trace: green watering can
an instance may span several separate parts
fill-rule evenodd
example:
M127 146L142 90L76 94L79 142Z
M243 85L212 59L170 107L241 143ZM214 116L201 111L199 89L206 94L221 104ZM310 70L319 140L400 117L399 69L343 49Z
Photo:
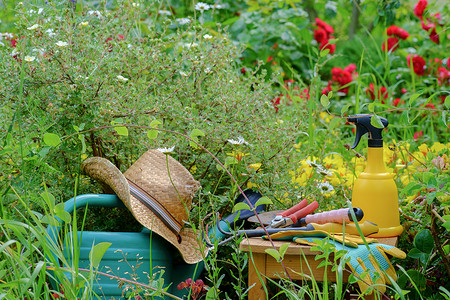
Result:
M196 264L185 264L176 248L164 239L145 228L142 232L102 232L86 231L78 232L79 254L79 268L89 269L90 265L89 255L93 245L105 242L111 243L100 263L98 271L106 273L111 268L112 275L131 280L130 273L139 278L138 282L149 285L148 275L160 271L159 267L164 269L163 275L159 274L155 279L162 277L164 281L164 288L169 287L167 292L179 297L187 295L186 289L178 290L176 285L189 278L196 280L203 269L203 261ZM122 202L116 195L100 194L84 194L65 202L65 211L72 214L75 208L79 209L87 206L92 207L125 207ZM103 299L122 299L122 291L117 280L106 276L96 275L93 291ZM47 232L49 237L54 243L58 244L58 233L61 228L54 226L47 226ZM72 256L71 249L64 247L64 256L69 261ZM137 266L137 256L142 257L138 262L142 264L134 272L130 265ZM59 282L52 280L53 289L58 290ZM54 252L50 251L50 255L54 255L52 259L58 261ZM123 260L126 253L128 263Z
M188 296L187 289L178 290L177 285L190 277L194 282L203 271L204 265L203 261L196 264L186 264L182 259L176 248L164 239L145 228L142 232L102 232L86 231L78 232L79 260L78 268L89 269L90 265L90 253L93 246L103 242L112 243L106 251L99 265L98 271L106 273L110 269L113 275L130 280L130 274L135 274L139 279L139 283L149 284L148 274L154 274L159 271L155 279L164 278L164 288L168 287L167 292L178 297ZM72 214L75 209L90 207L125 207L121 200L115 195L103 194L84 194L71 199L65 202L65 211ZM118 281L109 277L98 274L93 283L93 291L102 299L122 299L123 287L120 287ZM242 210L237 217L233 215L227 216L216 225L227 231L229 230L228 225L240 225L254 213L249 210ZM47 233L51 244L58 244L58 235L61 227L55 226L47 226ZM245 193L251 203L255 204L262 195L249 189ZM207 233L214 239L219 240L224 237L215 226ZM63 250L65 259L70 262L72 248L65 246ZM47 254L48 261L58 261L54 250ZM53 289L58 290L59 283L62 278L55 278L52 282ZM140 267L133 271L130 265L137 265L137 256L142 257L139 261ZM260 205L256 208L256 212L263 212L266 205ZM235 202L242 202L245 198L240 195ZM128 263L123 260L126 252ZM164 273L160 273L160 268L164 268ZM66 278L70 279L70 274L66 273Z

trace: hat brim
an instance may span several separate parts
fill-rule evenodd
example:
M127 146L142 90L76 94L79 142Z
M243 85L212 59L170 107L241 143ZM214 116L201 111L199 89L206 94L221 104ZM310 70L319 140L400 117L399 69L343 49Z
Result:
M122 201L139 223L153 232L161 236L178 249L185 262L189 264L193 264L203 260L208 250L202 244L192 228L182 228L178 235L173 232L155 213L130 193L130 188L126 177L118 168L107 159L99 157L92 157L85 160L81 166L81 170L87 175L99 182L105 190L112 190Z

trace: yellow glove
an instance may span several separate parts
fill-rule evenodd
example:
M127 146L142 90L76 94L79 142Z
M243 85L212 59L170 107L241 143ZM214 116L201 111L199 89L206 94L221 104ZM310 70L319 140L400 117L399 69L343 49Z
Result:
M348 252L342 259L349 259L347 266L352 270L353 274L360 278L358 284L361 292L365 292L370 286L374 286L379 291L383 293L386 291L386 285L391 283L391 279L395 281L398 279L394 268L390 262L389 257L390 256L403 259L406 258L406 254L401 250L395 247L377 243L369 242L370 239L366 238L368 245L363 245L358 241L353 241L360 245L356 247L350 247L330 238L328 238L330 243L335 244L335 251L344 250ZM310 245L317 245L317 239L312 237L302 237L300 238L294 238L294 242ZM347 239L349 235L345 235L345 239Z

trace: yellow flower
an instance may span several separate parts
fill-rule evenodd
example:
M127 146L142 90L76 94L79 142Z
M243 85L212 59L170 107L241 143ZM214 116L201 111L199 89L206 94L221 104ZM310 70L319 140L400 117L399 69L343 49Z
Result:
M87 156L84 152L81 156L81 159L84 160L88 157Z
M434 153L437 153L442 150L447 148L448 150L449 148L449 147L441 143L437 142L436 142L431 146L430 150Z
M428 153L429 149L427 145L425 144L423 144L419 146L418 149L425 155Z
M248 167L255 170L256 171L260 170L262 164L260 163L253 163L255 164L250 164Z
M247 188L250 189L254 187L258 187L255 183L248 181L247 184Z
M190 168L189 172L190 170L190 173L195 174L197 169L196 165L194 165Z
M233 151L230 153L225 153L229 156L233 157L239 161L241 161L244 156L250 155L250 153L244 153L238 150L237 151Z

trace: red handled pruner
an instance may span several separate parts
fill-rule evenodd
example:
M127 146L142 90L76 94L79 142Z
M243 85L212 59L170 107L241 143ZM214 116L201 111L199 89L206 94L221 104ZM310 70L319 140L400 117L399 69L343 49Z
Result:
M307 199L304 199L299 203L287 210L283 212L276 215L269 226L271 228L280 228L289 226L297 223L297 221L306 216L312 213L317 209L319 205L317 201L314 201L308 205Z

